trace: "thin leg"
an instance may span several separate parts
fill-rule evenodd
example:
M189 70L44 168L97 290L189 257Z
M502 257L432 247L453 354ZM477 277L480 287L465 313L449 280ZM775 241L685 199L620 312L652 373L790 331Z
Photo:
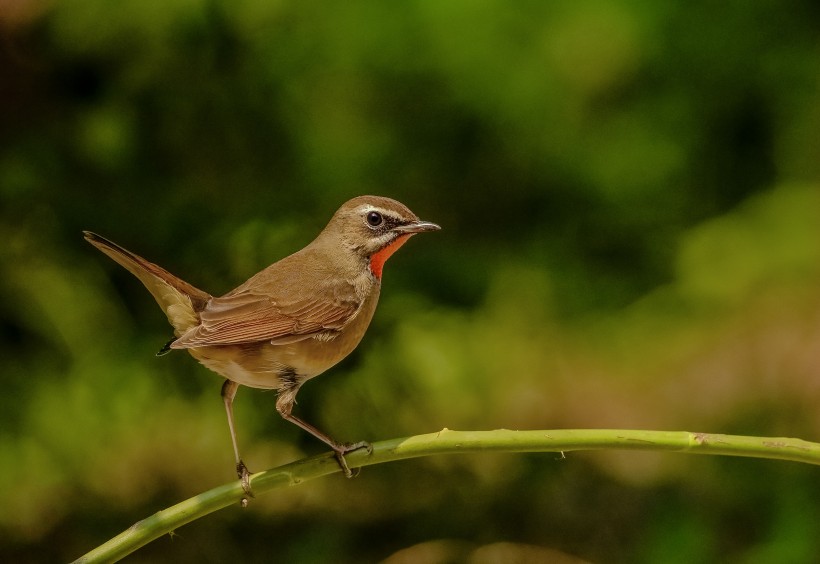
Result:
M309 423L295 416L291 413L295 397L295 391L291 394L280 394L276 407L282 417L286 420L298 426L326 444L335 452L337 460L346 477L350 478L354 476L348 465L344 456L347 453L364 448L369 452L372 452L372 445L366 441L362 441L354 443L339 443L333 439L328 435Z
M234 422L232 404L240 384L238 384L230 380L226 380L222 388L221 393L226 411L232 443L235 455L237 475L242 482L243 489L248 496L253 497L249 481L250 473L240 456L237 441ZM248 502L247 497L242 500L243 508Z

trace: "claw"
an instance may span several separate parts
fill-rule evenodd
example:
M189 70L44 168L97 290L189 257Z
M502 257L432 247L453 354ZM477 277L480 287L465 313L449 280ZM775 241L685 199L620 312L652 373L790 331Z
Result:
M358 476L360 472L359 468L354 474L349 467L344 456L347 453L362 449L366 449L369 455L373 450L372 445L364 440L356 443L346 443L337 445L334 449L336 458L346 478L352 478Z
M241 482L245 494L241 500L241 505L243 508L247 507L250 498L254 497L250 484L250 477L251 473L241 460L237 463L236 468L237 474Z
M344 474L348 478L352 478L353 474L347 463L342 451L336 451L335 454L336 459Z

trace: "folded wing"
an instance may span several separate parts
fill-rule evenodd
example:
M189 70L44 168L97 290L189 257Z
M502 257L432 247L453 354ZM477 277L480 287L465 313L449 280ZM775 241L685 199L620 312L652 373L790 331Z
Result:
M357 313L360 303L354 300L342 300L324 301L306 298L283 302L269 296L249 291L245 291L212 299L200 314L200 323L171 344L171 348L181 349L207 346L230 345L267 341L282 344L308 338L332 339Z

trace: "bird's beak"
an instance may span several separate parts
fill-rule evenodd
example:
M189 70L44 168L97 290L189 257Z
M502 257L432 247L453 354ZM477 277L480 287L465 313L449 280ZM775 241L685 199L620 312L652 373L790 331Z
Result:
M410 223L393 228L393 231L405 234L410 234L433 231L437 231L441 229L439 225L430 222L418 220Z

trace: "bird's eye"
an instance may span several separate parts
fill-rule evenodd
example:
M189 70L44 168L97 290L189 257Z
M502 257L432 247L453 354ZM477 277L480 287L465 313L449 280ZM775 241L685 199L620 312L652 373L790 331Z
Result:
M368 224L372 227L377 227L383 223L383 216L379 213L375 211L370 211L366 216L366 220Z

